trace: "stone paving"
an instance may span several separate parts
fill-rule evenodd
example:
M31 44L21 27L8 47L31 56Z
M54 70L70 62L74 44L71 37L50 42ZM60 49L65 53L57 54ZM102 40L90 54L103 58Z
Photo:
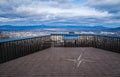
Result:
M109 51L104 50L90 47L81 47L75 48L73 47L69 48L71 47L66 48L62 47L56 47L54 48L49 48L45 50L40 51L26 56L18 58L14 60L9 61L5 63L0 64L0 77L120 77L120 54Z

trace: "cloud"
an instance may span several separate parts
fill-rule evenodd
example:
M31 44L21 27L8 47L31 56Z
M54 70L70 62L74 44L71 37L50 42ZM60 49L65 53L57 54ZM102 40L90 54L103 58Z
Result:
M17 18L13 19L9 18L0 17L0 22L13 22L20 21L24 21L26 19L22 18Z
M120 8L115 6L120 6L120 0L115 0L117 1L111 0L99 0L101 1L95 0L16 0L0 0L0 24L13 24L22 25L33 24L31 25L38 24L56 25L79 25L77 26L84 25L104 25L117 24L117 27L119 23L120 24L119 20L120 16L120 12L119 10Z
M49 15L57 16L60 17L58 16L63 17L74 17L76 16L85 17L83 16L88 17L94 17L92 18L97 17L107 17L111 15L106 11L100 11L93 9L84 7L76 8L65 9L61 8L57 8L51 7L48 8L44 7L46 8L32 7L18 7L16 10L17 13L20 13L25 14L29 16L31 16L38 15L36 16L40 15L44 15L44 14L48 16Z
M95 8L97 8L103 10L107 10L111 12L115 12L120 11L120 0L98 0L100 1L96 0L89 0L84 4L87 6L91 6Z
M112 0L98 0L100 1L96 0L88 0L86 3L86 4L94 6L104 6L102 5L107 6L114 6L119 5L120 1L120 0L114 0L116 1Z

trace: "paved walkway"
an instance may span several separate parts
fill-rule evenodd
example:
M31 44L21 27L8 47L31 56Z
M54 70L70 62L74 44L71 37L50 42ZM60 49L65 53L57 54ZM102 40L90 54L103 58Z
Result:
M64 48L61 47L57 48L51 48L38 52L22 57L11 61L5 62L7 63L0 64L0 77L120 77L120 54L112 52L99 49L89 47L73 48Z

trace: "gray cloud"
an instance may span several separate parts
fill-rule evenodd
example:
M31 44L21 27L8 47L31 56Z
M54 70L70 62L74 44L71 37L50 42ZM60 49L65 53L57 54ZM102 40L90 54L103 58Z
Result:
M119 20L120 16L119 7L115 8L116 6L120 6L120 1L118 0L116 0L116 2L112 0L99 0L101 1L93 0L89 0L86 2L78 4L72 2L76 0L16 0L0 0L0 23L3 24L7 23L8 24L26 25L33 24L39 24L56 25L92 25L100 25L120 24ZM113 12L116 11L118 12ZM109 9L110 8L112 9Z
M107 10L111 12L115 12L120 11L120 0L98 0L100 1L96 0L88 0L85 4L86 6L90 6L96 8L103 10Z

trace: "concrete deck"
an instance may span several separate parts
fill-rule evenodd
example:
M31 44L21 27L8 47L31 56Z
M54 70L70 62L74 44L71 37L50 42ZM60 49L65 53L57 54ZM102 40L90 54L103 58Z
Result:
M99 49L89 47L73 48L64 48L60 47L62 48L51 48L38 52L22 57L11 61L5 62L7 63L0 64L0 77L120 77L120 54L112 52Z

